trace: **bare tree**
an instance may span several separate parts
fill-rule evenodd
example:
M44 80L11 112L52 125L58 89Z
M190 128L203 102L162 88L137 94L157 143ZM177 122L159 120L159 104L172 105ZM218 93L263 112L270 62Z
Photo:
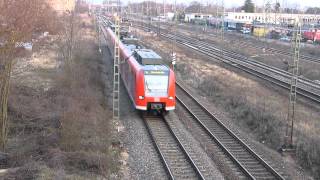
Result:
M8 99L11 73L14 60L17 56L19 49L20 48L16 48L17 43L31 41L32 39L33 32L42 31L45 27L46 21L49 21L49 19L43 19L44 15L48 13L48 5L44 1L40 0L0 0L0 68L0 127L1 131L0 136L0 146L4 152L7 134L7 121L8 117L7 113L8 105Z

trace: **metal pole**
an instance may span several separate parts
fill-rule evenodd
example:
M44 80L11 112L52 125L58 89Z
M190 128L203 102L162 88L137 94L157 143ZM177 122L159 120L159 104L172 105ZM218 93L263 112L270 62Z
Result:
M115 124L116 122L116 121L120 119L120 66L119 68L120 60L120 50L119 46L120 40L120 19L118 15L115 18L115 31L116 37L115 41L114 54L114 73L113 92L113 120Z
M301 25L298 19L296 19L295 24L293 40L292 39L293 47L293 63L291 66L292 73L291 82L290 92L289 97L288 114L287 118L286 137L286 143L285 141L286 148L293 148L293 134L295 117L296 101L296 97L297 87L299 76L299 66L300 54L301 34ZM290 66L289 69L290 71Z
M224 25L225 21L224 23L225 13L224 0L222 0L222 11L223 9L222 14L222 18L221 33L221 37L222 45L221 49L222 59L224 62L224 49L223 51L224 45L224 32L225 28Z
M177 20L176 22L177 18L176 4L176 0L175 0L174 9L174 14L175 12L174 19L174 29L173 27L174 35L174 40L172 50L172 68L174 71L174 67L176 63L176 55L175 51L176 43L176 24Z
M102 52L101 47L101 40L100 36L101 32L101 7L99 12L98 27L98 38L99 50L100 54Z
M160 8L161 8L161 3L159 3L159 9L158 6L157 6L157 12L158 12L157 14L158 14L158 31L157 34L158 34L158 36L160 36L160 15L161 13L160 12L161 11ZM156 4L157 5L157 4Z

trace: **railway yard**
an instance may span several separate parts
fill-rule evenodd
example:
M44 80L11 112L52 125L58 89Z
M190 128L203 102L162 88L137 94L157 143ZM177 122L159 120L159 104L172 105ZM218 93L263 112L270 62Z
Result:
M299 157L280 152L283 140L288 100L287 92L290 88L290 75L284 67L285 62L290 60L291 54L284 50L287 46L275 44L281 48L275 48L269 41L266 48L265 42L257 42L257 46L238 40L233 40L232 34L226 35L224 43L219 42L219 35L214 28L207 34L197 35L198 31L194 28L184 25L173 28L172 24L167 25L163 24L159 34L159 26L139 21L132 21L131 31L144 47L153 49L163 57L169 66L173 48L177 56L177 64L175 68L176 78L176 110L167 115L157 116L151 113L140 113L133 111L126 112L130 105L130 101L121 112L125 115L119 121L123 141L128 153L128 163L125 169L125 178L132 178L143 179L147 177L170 179L312 179L309 171L300 167L299 162ZM319 120L320 84L317 84L319 60L314 54L314 49L306 49L301 56L302 62L302 68L312 68L310 76L300 77L298 87L297 119L294 139L298 144L297 149L305 147L307 141L317 143L316 137L319 130ZM102 29L110 25L108 18L102 17ZM122 101L129 100L124 94ZM242 44L244 48L235 48ZM137 148L146 150L137 152ZM120 91L127 91L124 87ZM146 163L144 167L140 163Z
M0 25L0 50L0 180L49 180L53 179L82 180L92 179L103 180L155 179L186 180L320 180L320 8L290 9L290 5L272 3L244 1L244 6L229 9L230 4L238 6L234 1L204 3L196 1L188 3L146 1L122 2L113 0L100 2L76 0L47 1L35 0L30 3L23 0L9 0L0 3L0 7L10 9L0 12L0 19L5 21Z

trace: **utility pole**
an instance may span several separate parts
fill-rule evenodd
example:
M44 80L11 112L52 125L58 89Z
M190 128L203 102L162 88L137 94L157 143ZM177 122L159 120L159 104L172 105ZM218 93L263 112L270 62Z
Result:
M98 38L99 50L100 54L102 52L101 47L101 40L100 36L101 32L101 9L100 7L98 22Z
M116 38L115 38L114 57L114 73L113 92L113 122L116 123L120 118L120 70L119 66L120 62L120 50L119 46L120 42L120 18L119 7L118 8L118 12L115 18L115 32ZM119 6L119 2L118 5Z
M143 28L144 26L144 2L141 2L141 24Z
M269 26L269 22L271 18L271 14L270 16L271 10L271 0L267 0L265 5L263 6L265 6L264 11L265 16L264 19L264 45L263 52L265 52L266 48L267 36L268 32L267 34L267 29L271 28Z
M159 8L157 5L157 0L156 3L157 8L158 20L158 25L157 23L158 27L157 30L158 28L157 35L160 36L160 21L161 7L161 3L159 3Z
M219 9L218 0L217 0L216 5L216 17L215 21L216 20L215 24L216 26L215 25L216 30L216 34L218 34L218 25L219 13Z
M151 32L151 25L152 21L151 23L152 19L152 16L150 10L151 9L153 9L149 6L151 6L150 1L147 2L148 12L148 17L149 23L148 21L149 27L149 32Z
M280 26L280 21L281 12L281 8L282 7L278 6L279 2L279 0L276 0L275 6L275 10L274 14L275 12L274 17L274 23L277 27L277 23L278 21ZM279 15L280 13L280 16L277 15Z
M291 66L289 62L289 72L291 69L292 73L291 82L289 98L288 112L287 121L286 131L285 140L285 147L289 149L293 149L293 133L295 117L296 103L296 99L297 87L299 75L299 66L300 54L301 34L301 25L298 19L296 19L295 22L293 40L292 38L293 56L293 65L292 63Z
M224 33L225 29L224 24L225 24L224 20L225 16L225 11L224 0L222 0L222 12L221 19L222 17L221 22L222 22L221 27L221 37L222 45L221 49L222 61L224 61L224 49L223 51L224 45Z
M163 0L163 16L165 16L165 11L166 7L165 0Z
M174 67L176 63L176 54L175 50L176 44L176 33L177 29L176 31L177 16L176 4L176 0L175 0L174 9L174 26L173 24L174 28L173 26L174 36L174 40L172 46L172 68L174 71Z

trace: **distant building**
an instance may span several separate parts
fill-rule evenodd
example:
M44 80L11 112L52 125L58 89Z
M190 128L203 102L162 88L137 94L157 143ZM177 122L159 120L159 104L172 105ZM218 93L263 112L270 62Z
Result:
M296 20L294 19L299 19L302 24L318 24L320 21L320 15L308 14L289 14L271 13L267 15L264 13L254 13L234 12L226 12L225 15L225 20L228 21L232 21L242 23L246 23L250 24L254 22L267 23L265 22L272 24L280 24L282 23L287 24L291 24Z
M203 20L211 18L212 16L213 15L209 14L195 13L191 13L189 14L185 14L185 20L183 21L187 22L191 22L197 20Z
M115 0L105 0L103 4L103 8L109 13L113 14L117 12L119 11L117 10L121 10L121 1Z
M75 6L76 0L46 0L51 7L58 12L61 13L74 10Z

